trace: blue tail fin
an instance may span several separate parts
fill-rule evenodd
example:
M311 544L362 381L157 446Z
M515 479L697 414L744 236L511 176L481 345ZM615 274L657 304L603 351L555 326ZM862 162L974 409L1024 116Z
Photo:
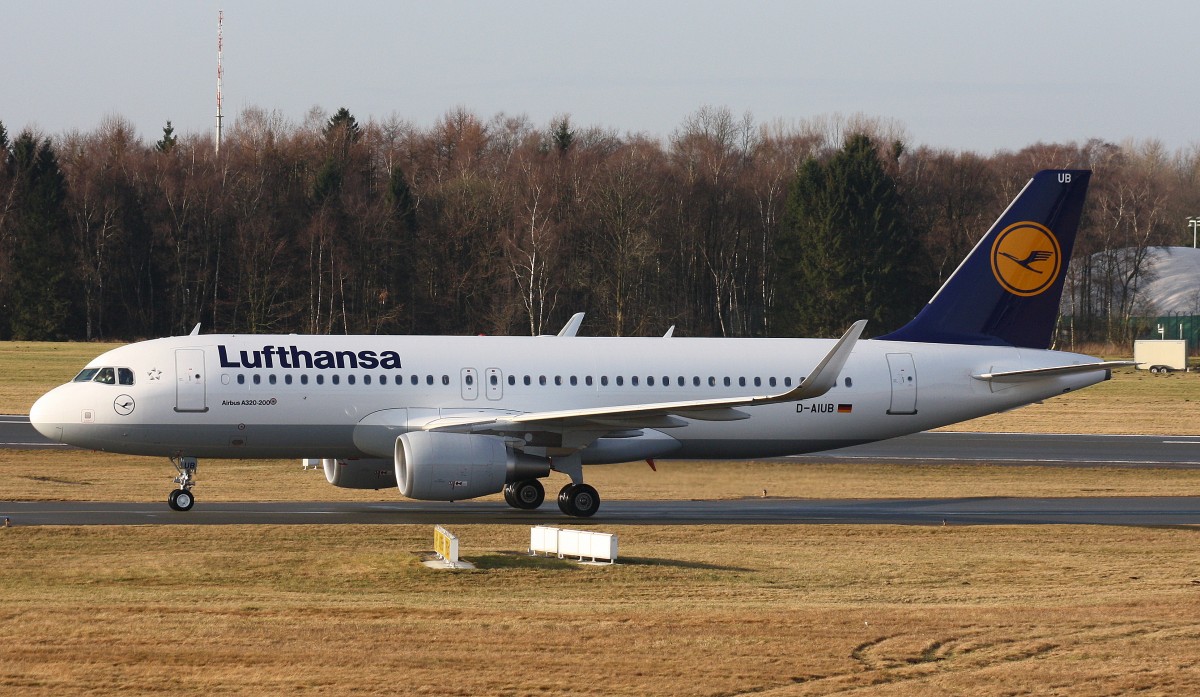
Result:
M1071 254L1091 173L1086 170L1042 170L1033 177L932 299L913 320L897 331L879 338L887 340L961 344L1006 345L1043 349L1049 347L1057 316L1067 266Z

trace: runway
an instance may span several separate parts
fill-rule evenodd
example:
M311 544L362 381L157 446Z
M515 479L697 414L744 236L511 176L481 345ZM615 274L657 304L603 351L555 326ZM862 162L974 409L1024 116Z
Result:
M1139 526L1200 525L1200 497L1085 497L1063 498L866 499L862 500L754 499L687 501L606 501L593 519L567 519L551 501L535 512L519 511L498 502L431 503L425 502L372 503L322 502L198 502L193 510L185 513L171 511L164 502L137 503L95 502L0 502L0 517L8 517L14 526L49 525L133 525L454 524L506 524L562 526L629 525L795 524L1002 525L1073 524Z

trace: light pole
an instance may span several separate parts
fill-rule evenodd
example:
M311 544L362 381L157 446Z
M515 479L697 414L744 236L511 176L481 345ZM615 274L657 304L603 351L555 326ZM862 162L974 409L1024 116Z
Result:
M1188 225L1193 231L1193 249L1197 248L1197 229L1200 228L1200 218L1196 217L1192 217L1188 219Z

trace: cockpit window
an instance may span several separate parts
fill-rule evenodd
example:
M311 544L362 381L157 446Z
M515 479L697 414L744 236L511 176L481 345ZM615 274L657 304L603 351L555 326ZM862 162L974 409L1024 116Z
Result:
M73 382L89 382L94 378L99 371L97 368L85 368L74 378Z
M94 382L112 385L118 384L123 385L135 385L135 376L133 370L128 368L119 368L105 367L103 368L85 368L74 378L72 382Z

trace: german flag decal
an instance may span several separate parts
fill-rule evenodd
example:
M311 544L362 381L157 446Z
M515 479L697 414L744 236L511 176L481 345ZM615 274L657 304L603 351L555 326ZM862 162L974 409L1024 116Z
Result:
M837 413L852 413L852 404L838 404L837 409Z

